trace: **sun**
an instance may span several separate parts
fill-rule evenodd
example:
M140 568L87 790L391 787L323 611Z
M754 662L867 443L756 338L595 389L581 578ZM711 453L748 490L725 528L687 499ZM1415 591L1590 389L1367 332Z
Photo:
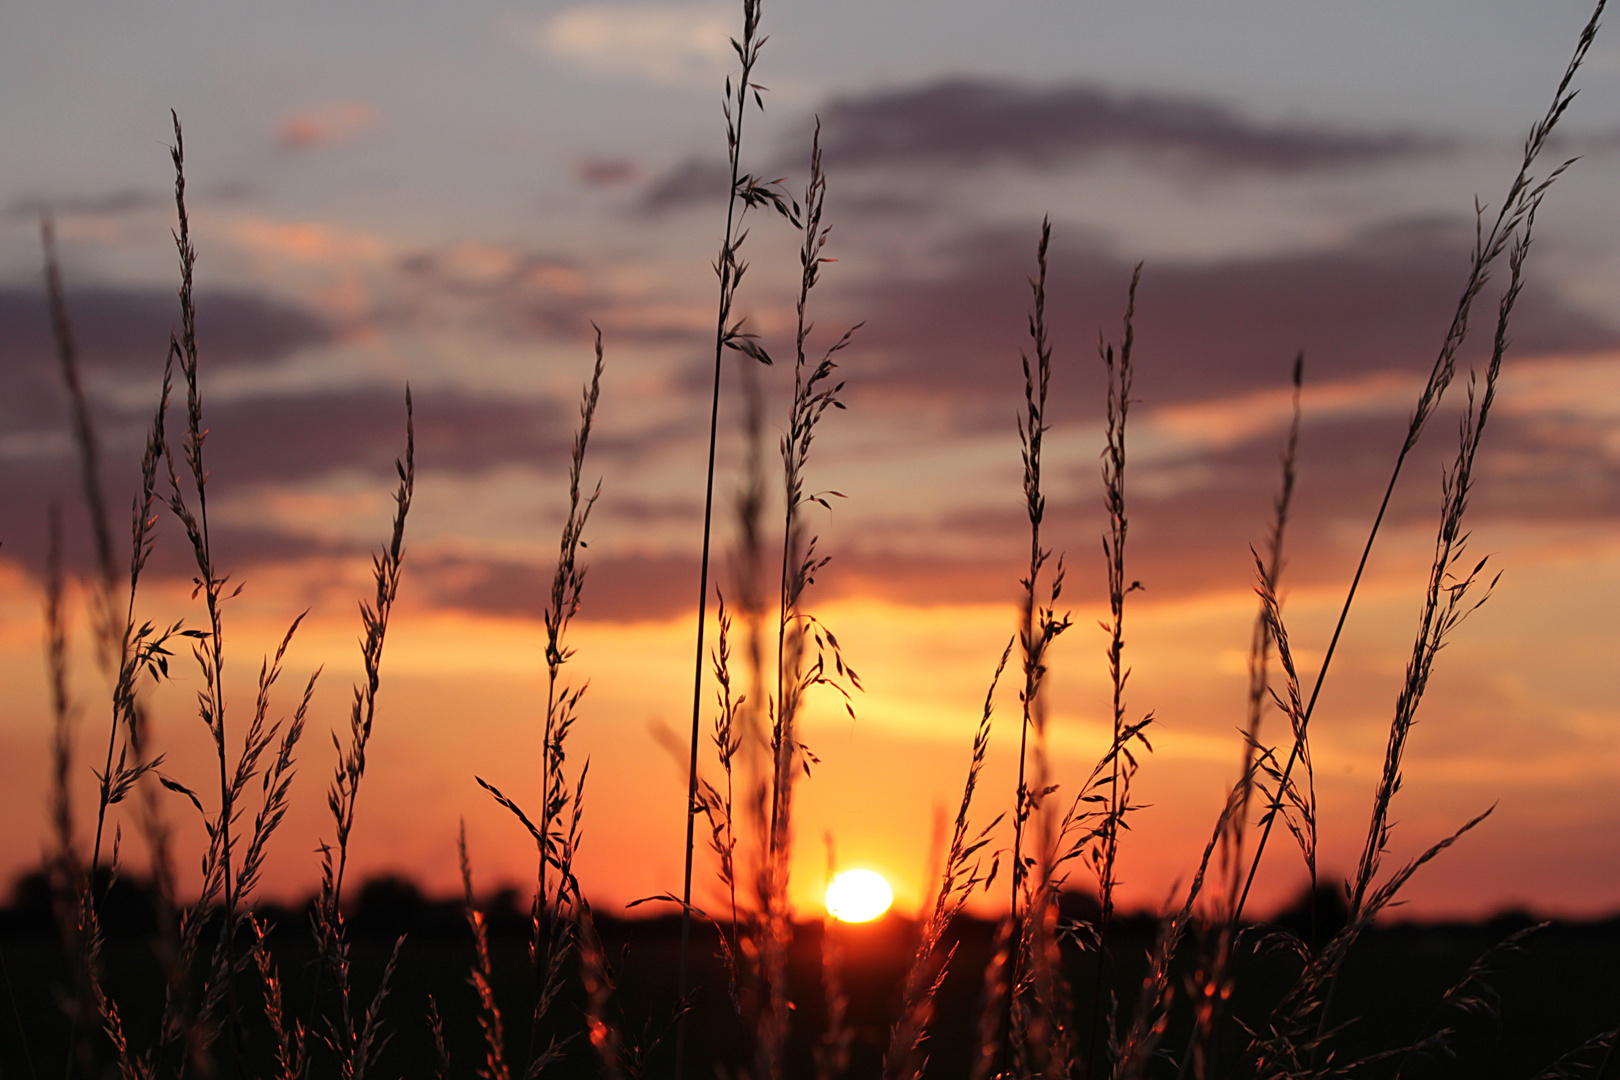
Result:
M875 919L887 911L893 900L893 891L887 882L877 873L864 869L853 869L838 874L829 885L826 894L826 908L834 918L844 922L865 922Z

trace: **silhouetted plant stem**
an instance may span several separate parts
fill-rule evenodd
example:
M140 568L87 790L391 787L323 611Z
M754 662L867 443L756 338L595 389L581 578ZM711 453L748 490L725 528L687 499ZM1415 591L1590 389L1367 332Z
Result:
M51 805L57 851L52 883L58 907L65 911L69 900L77 909L91 903L102 838L117 730L116 716L110 730L106 763L101 774L93 858L88 876L82 876L76 853L71 802L71 772L73 752L72 707L69 698L62 524L59 506L53 502L49 509L46 591L47 663L50 678L53 721ZM68 395L75 443L80 453L81 481L91 522L100 574L93 604L98 659L106 666L112 572L110 539L101 496L95 439L79 374L72 330L63 298L52 223L48 215L40 221L46 288L61 372ZM70 1077L75 1054L88 1059L88 1043L80 1044L80 1023L88 1005L88 957L83 953L83 932L63 933L75 964L75 996L71 1016L67 1073ZM65 932L68 924L58 915Z
M787 429L780 442L783 482L783 527L776 652L776 709L771 734L772 773L762 901L765 927L761 966L767 993L757 1049L761 1076L773 1080L780 1077L792 1006L786 993L787 957L792 937L790 894L793 784L801 767L807 776L814 758L797 734L805 694L816 685L829 686L841 695L852 721L855 715L845 683L860 690L860 678L844 661L837 638L814 616L802 609L803 594L831 558L816 554L817 536L807 534L801 510L808 503L830 509L829 496L842 497L837 491L806 492L804 484L809 454L819 422L829 408L845 408L838 397L845 383L832 381L838 366L832 358L849 345L859 324L844 333L814 365L808 364L807 345L812 328L807 305L823 264L834 261L822 255L830 229L822 223L826 185L822 171L818 122L813 140L804 210L795 342L794 387Z
M1017 1045L1040 1043L1036 1053L1050 1053L1059 1072L1066 1068L1067 1054L1058 1048L1067 1038L1066 1023L1052 1007L1052 980L1063 977L1052 968L1046 947L1046 911L1051 898L1052 844L1050 818L1044 807L1049 779L1046 753L1045 699L1042 694L1046 653L1052 641L1071 625L1068 616L1054 613L1065 578L1060 555L1043 604L1039 598L1040 576L1052 553L1041 546L1045 501L1042 485L1042 455L1052 355L1045 316L1050 219L1043 219L1037 251L1037 275L1029 279L1033 303L1028 323L1033 353L1021 355L1026 405L1018 420L1026 512L1030 527L1030 551L1026 574L1022 581L1022 619L1018 637L1024 678L1020 691L1021 717L1009 917L1013 920L1017 944L1009 956L1006 1004L1007 1064L1013 1063ZM1044 1033L1030 1040L1021 1021L1020 990L1025 977L1034 980L1036 1022ZM1040 813L1039 857L1030 860L1024 854L1024 826L1032 814ZM1027 781L1030 730L1035 732L1033 788ZM1029 865L1037 866L1039 883L1031 888ZM1018 915L1020 896L1024 902L1023 916Z
M1367 564L1405 462L1454 377L1457 353L1467 336L1472 303L1488 281L1491 265L1506 251L1511 240L1542 195L1573 161L1566 161L1537 184L1530 172L1554 129L1577 94L1569 88L1594 39L1607 0L1599 0L1583 30L1546 114L1533 126L1525 142L1521 166L1488 233L1483 230L1483 209L1476 205L1476 243L1468 277L1443 344L1409 422L1409 426L1361 554L1303 713L1308 726ZM1240 919L1275 820L1274 815L1263 827L1233 919ZM1298 758L1297 749L1291 753L1281 775L1285 785Z
M1511 315L1523 283L1522 274L1542 190L1535 194L1509 249L1510 280L1499 303L1496 331L1482 395L1477 398L1473 373L1469 377L1467 408L1459 426L1459 447L1454 462L1442 477L1442 507L1432 563L1417 633L1392 718L1383 770L1374 796L1367 837L1349 894L1351 919L1359 918L1380 868L1390 835L1389 810L1402 781L1400 763L1435 661L1449 634L1488 599L1496 581L1493 577L1478 600L1468 598L1487 562L1483 558L1470 568L1462 562L1469 537L1462 527L1472 486L1474 464L1489 415L1508 338ZM1330 975L1318 1025L1318 1038L1327 1030L1338 983L1336 971ZM1313 1055L1313 1064L1320 1057L1320 1045Z
M999 815L975 835L970 832L969 815L980 772L987 758L995 693L1015 643L1010 639L998 662L988 688L974 741L970 763L933 907L921 927L917 948L903 987L900 1013L892 1027L883 1065L883 1080L921 1080L928 1058L924 1048L934 1014L934 1002L954 952L954 948L939 956L943 935L977 886L989 883L980 875L978 856L1005 815ZM1000 1013L989 1000L985 1006L993 1024Z
M204 443L209 430L203 422L203 401L198 378L199 357L196 332L193 278L196 254L190 240L185 188L183 132L176 112L171 111L175 141L170 153L175 172L176 229L174 236L181 270L180 303L181 325L178 337L171 337L171 351L178 361L187 399L187 423L181 446L183 460L188 470L195 510L188 504L180 488L172 450L166 451L171 491L170 506L185 528L196 565L195 592L203 596L208 618L208 630L201 632L194 653L205 683L197 698L202 716L213 737L221 802L210 843L217 849L219 884L223 901L221 928L214 971L223 980L229 1005L227 1021L231 1031L232 1073L240 1073L241 1028L236 1000L235 969L236 891L232 873L236 792L229 778L226 713L224 692L223 605L228 577L220 574L212 556L207 504L208 471L204 464Z
M62 378L67 392L75 446L78 452L81 485L95 551L98 589L95 593L95 629L99 660L104 668L111 668L110 648L115 634L113 608L116 578L110 526L101 478L99 445L79 370L75 338L64 298L53 220L48 214L41 219L41 240L44 253L46 290Z
M579 609L586 571L578 561L584 530L601 489L600 484L582 498L582 472L599 395L604 363L601 330L593 324L595 364L581 397L579 423L572 446L569 473L569 510L559 542L559 553L544 619L546 628L547 698L543 734L542 779L542 835L538 863L538 887L534 903L530 948L536 977L536 1006L531 1021L527 1063L536 1061L542 1019L557 991L561 959L557 954L564 944L559 925L566 882L559 879L555 892L556 901L548 910L547 889L548 863L561 864L560 849L565 840L562 817L569 804L563 771L566 735L574 723L584 687L573 689L562 683L563 668L575 652L566 642L568 628Z
M99 443L79 369L78 352L64 294L53 219L47 214L40 222L47 298L78 458L82 493L96 556L96 583L92 593L93 628L98 663L113 686L105 759L99 775L96 825L87 876L94 888L110 806L122 800L139 781L161 763L161 758L146 761L144 741L145 718L137 696L137 677L145 670L156 680L167 675L168 640L181 631L179 622L162 631L149 624L137 628L135 606L140 576L152 548L158 462L162 455L173 355L166 364L160 398L141 464L142 490L133 503L127 597L121 620L118 613L118 584L110 522L101 476ZM161 862L166 843L153 833L157 826L149 788L143 788L147 800L140 820L154 859ZM164 870L154 862L154 881L162 899ZM125 731L125 750L115 758L120 728Z
M1226 889L1206 952L1205 967L1198 973L1193 1000L1193 1022L1178 1068L1177 1079L1212 1080L1217 1074L1219 1034L1231 987L1230 964L1238 927L1232 919L1242 881L1242 855L1256 775L1266 766L1260 739L1265 708L1272 695L1268 673L1269 653L1276 636L1273 632L1276 590L1283 566L1283 545L1296 479L1296 460L1302 415L1301 399L1304 356L1300 352L1293 363L1291 423L1281 458L1281 483L1273 505L1273 517L1263 557L1251 547L1256 559L1260 605L1253 627L1248 662L1247 718L1240 778L1234 790L1235 801L1218 838ZM1297 682L1289 660L1291 700L1297 700ZM1315 861L1310 858L1313 895L1315 887Z
M75 846L71 783L74 747L67 650L68 634L64 596L63 543L60 506L54 502L49 505L45 592L46 663L52 716L50 810L53 836L47 864L53 912L65 951L74 967L74 984L64 1076L71 1079L75 1058L83 1058L88 1068L88 1045L81 1035L82 1014L86 1011L88 957L82 934L82 911L88 901Z
M561 532L558 557L546 609L547 704L543 720L542 803L538 826L516 802L480 776L474 779L520 822L536 844L536 890L531 907L530 959L534 969L536 997L529 1025L529 1048L518 1067L521 1075L532 1078L562 1059L567 1040L554 1038L543 1050L540 1045L542 1025L563 987L569 957L578 955L587 996L587 1020L591 1041L611 1075L625 1060L624 1039L605 1014L614 992L610 974L602 958L591 915L572 869L579 840L588 759L571 789L564 776L568 738L588 685L570 687L563 682L563 669L575 654L567 640L568 630L580 606L586 569L579 561L584 531L600 492L600 483L587 494L582 487L583 469L599 398L604 361L601 332L595 325L593 373L583 387L569 465L569 509ZM472 976L484 1005L486 1033L492 1041L485 1072L492 1075L500 1064L500 1019L489 984L487 946L483 946ZM462 852L469 916L477 936L483 933L473 902L463 829ZM556 885L548 884L553 870Z
M464 912L474 939L475 961L468 979L479 999L479 1025L484 1038L484 1059L478 1074L488 1080L510 1080L511 1072L505 1061L505 1041L502 1017L492 989L493 972L484 919L475 902L470 861L467 850L465 824L463 820L458 835L458 852L464 900Z
M336 1057L341 1075L358 1080L373 1063L382 1045L378 1011L389 990L392 959L369 1008L358 1022L353 1005L349 943L340 904L351 835L356 819L358 790L365 774L369 742L373 732L382 661L390 617L402 575L406 524L414 493L414 415L411 391L406 385L406 444L403 456L394 462L398 481L394 495L395 507L389 540L372 556L374 596L360 605L363 634L361 641L363 680L352 689L348 744L340 747L328 795L328 807L332 815L335 843L321 847L321 883L312 918L321 967L332 978L338 1001L337 1018L328 1018L325 1041ZM319 1005L319 981L311 1008Z
M691 893L696 815L699 811L697 758L699 745L713 503L721 371L727 347L750 352L751 338L742 337L741 321L732 324L732 308L736 287L746 267L735 255L743 237L737 233L741 215L752 203L741 189L748 178L741 171L742 129L750 93L761 106L760 89L752 84L752 73L763 39L756 40L760 14L760 0L743 0L744 27L741 41L732 40L742 68L734 89L728 76L725 109L730 169L725 236L715 268L720 283L711 400L696 628L693 701L689 751L678 991L679 1001L685 1003L690 985ZM676 1030L675 1080L682 1078L685 1058L686 1012L684 1006ZM770 362L761 349L756 358Z
M1134 306L1142 268L1140 264L1134 270L1128 293L1122 341L1117 355L1112 345L1099 347L1108 378L1106 447L1103 453L1104 502L1109 514L1109 532L1103 539L1110 599L1109 642L1107 653L1112 693L1112 737L1106 815L1102 825L1099 884L1100 909L1097 952L1098 959L1088 1044L1087 1068L1097 1073L1097 1056L1107 956L1106 949L1112 918L1119 824L1128 807L1129 770L1122 770L1122 758L1131 763L1124 747L1129 735L1123 695L1130 671L1123 666L1125 601L1128 594L1141 587L1139 582L1126 583L1125 552L1129 524L1126 509L1126 430L1133 382Z
M1021 714L1017 783L1015 801L1013 854L1009 885L1009 913L1017 925L1020 891L1024 886L1023 829L1028 803L1026 780L1028 738L1034 704L1034 694L1039 682L1033 650L1036 577L1047 555L1040 545L1040 527L1045 503L1040 490L1040 452L1045 429L1044 412L1050 373L1050 352L1044 340L1044 300L1050 225L1049 218L1043 221L1037 255L1039 275L1032 284L1035 294L1035 308L1029 319L1038 363L1032 374L1028 356L1023 356L1027 416L1019 416L1018 424L1024 467L1026 509L1030 522L1031 550L1027 575L1023 581L1022 623L1019 637L1025 680L1020 694ZM1020 965L1015 954L1009 966L1009 986L1017 986ZM1034 334L1038 325L1042 333Z
M1595 1075L1594 1080L1610 1080L1615 1074L1617 1062L1620 1062L1620 1028L1611 1033L1604 1056Z

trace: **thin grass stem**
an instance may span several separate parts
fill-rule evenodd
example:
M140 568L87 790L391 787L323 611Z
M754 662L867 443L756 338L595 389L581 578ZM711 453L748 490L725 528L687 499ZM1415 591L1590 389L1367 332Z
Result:
M736 289L747 266L736 257L744 235L739 231L742 215L753 202L748 194L758 186L741 171L742 133L750 95L762 109L761 88L753 84L753 69L764 41L757 36L760 17L760 0L743 0L743 28L741 40L731 40L741 66L734 93L732 81L728 76L724 98L730 173L724 241L714 267L720 282L712 382L698 598L686 808L681 938L678 972L678 1000L686 1001L690 988L691 892L696 816L699 811L698 766L715 471L721 377L724 355L730 347L769 364L768 356L742 330L740 320L733 324L732 310ZM677 1021L674 1078L681 1080L685 1064L686 1013Z
M1546 143L1576 95L1569 89L1596 35L1606 0L1598 0L1555 92L1551 105L1526 138L1520 167L1488 232L1483 227L1483 209L1476 204L1476 242L1467 280L1434 365L1411 416L1409 426L1350 583L1303 713L1306 725L1312 717L1351 608L1405 462L1453 379L1457 353L1468 336L1472 303L1488 281L1492 265L1506 251L1513 235L1539 198L1572 162L1564 162L1538 183L1531 173ZM1274 817L1266 823L1257 842L1234 919L1241 916L1271 832ZM1282 772L1284 784L1291 775L1298 754L1291 752Z

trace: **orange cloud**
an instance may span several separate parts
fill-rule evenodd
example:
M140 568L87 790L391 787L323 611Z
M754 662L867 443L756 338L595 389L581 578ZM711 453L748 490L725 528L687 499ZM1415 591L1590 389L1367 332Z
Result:
M316 264L340 264L375 261L386 254L384 242L374 235L352 231L326 223L313 221L283 222L245 216L229 224L229 234L239 245L254 255Z
M310 109L285 115L277 124L277 139L284 146L302 149L349 141L362 131L372 126L376 120L375 108L365 102L349 101L338 101L320 104Z
M576 162L574 166L575 176L581 184L590 187L609 187L623 184L636 179L639 175L639 170L633 162L621 159L588 157Z

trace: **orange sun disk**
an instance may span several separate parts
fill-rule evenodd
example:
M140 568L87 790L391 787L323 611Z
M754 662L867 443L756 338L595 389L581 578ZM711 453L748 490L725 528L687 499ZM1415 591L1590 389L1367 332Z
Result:
M871 870L855 869L839 873L829 885L826 894L826 908L834 918L844 922L866 922L877 918L887 911L893 900L893 890L882 877Z

